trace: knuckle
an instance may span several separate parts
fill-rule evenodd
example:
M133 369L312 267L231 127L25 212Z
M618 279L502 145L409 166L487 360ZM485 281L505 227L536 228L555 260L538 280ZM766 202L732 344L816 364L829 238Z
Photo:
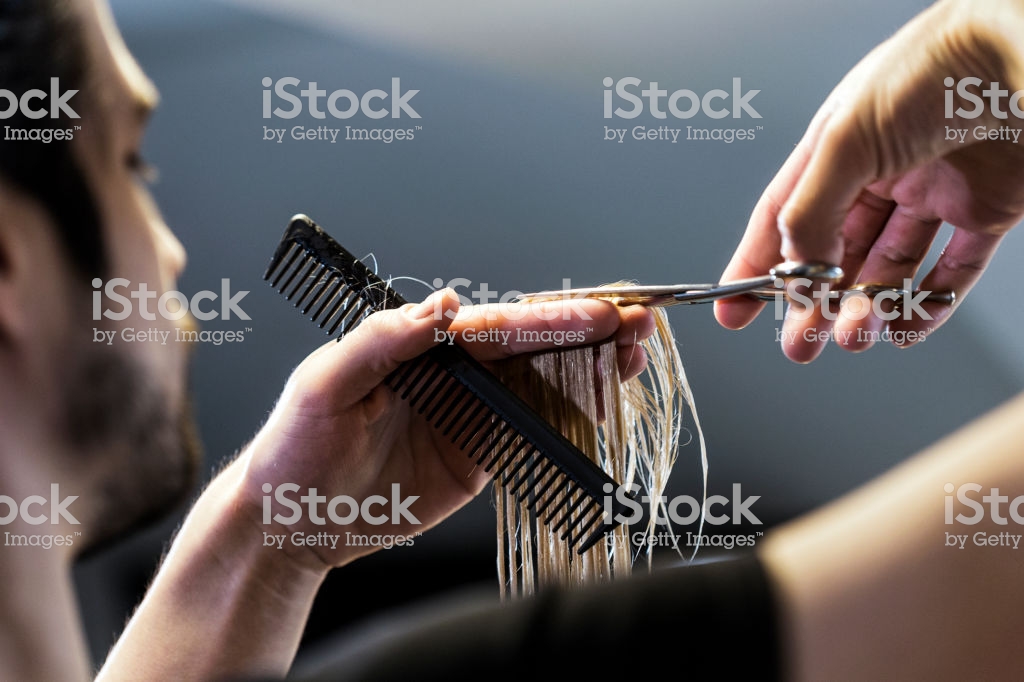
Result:
M870 253L872 245L868 240L847 237L844 241L844 261L861 262L865 260Z
M904 269L911 267L915 267L921 261L924 256L922 249L900 244L889 244L884 243L875 245L874 251L880 259L893 268Z
M958 258L947 253L942 256L941 265L944 269L953 273L966 275L971 277L979 275L983 273L986 267L984 262L974 260Z

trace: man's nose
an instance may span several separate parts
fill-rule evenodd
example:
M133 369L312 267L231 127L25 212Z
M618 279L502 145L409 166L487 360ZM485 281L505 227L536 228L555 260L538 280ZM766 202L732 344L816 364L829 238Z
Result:
M187 262L187 253L184 246L173 233L168 226L162 224L158 231L158 235L161 257L170 271L169 273L175 282L180 277L186 266Z

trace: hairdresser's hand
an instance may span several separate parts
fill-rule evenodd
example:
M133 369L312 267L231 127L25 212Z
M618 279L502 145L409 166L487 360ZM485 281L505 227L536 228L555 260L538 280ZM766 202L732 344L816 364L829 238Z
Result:
M315 597L328 571L374 549L398 536L411 536L430 528L470 500L485 485L488 478L381 383L394 368L434 347L436 331L528 330L538 332L582 332L586 344L614 337L620 348L619 365L623 377L642 371L645 356L637 343L654 332L654 320L647 309L622 309L603 301L572 302L591 319L574 314L563 320L561 302L528 306L529 314L515 322L506 318L487 319L494 307L467 306L454 321L447 314L458 310L458 297L449 290L437 294L423 306L411 305L371 316L340 342L330 342L311 354L293 373L273 413L253 441L208 486L188 514L145 597L101 672L102 680L284 678L296 653ZM286 493L293 501L316 488L318 518L329 517L325 500L345 496L361 504L377 494L388 501L368 507L369 515L389 517L402 510L392 507L392 484L398 484L402 499L418 498L404 508L420 522L416 525L405 517L398 523L314 523L305 502L300 520L263 524L264 495L288 483L302 491ZM551 334L551 343L529 344L478 341L463 346L484 363L518 353L554 347L560 334ZM376 536L377 547L351 545L350 535ZM274 501L269 513L287 515L293 511ZM335 508L335 516L347 516L348 504Z
M645 308L620 308L604 301L582 301L579 307L590 319L561 312L571 307L561 302L534 304L523 318L514 321L501 316L487 319L496 306L468 306L455 315L460 303L451 290L435 294L424 303L374 314L338 343L330 342L313 353L296 369L270 419L234 466L245 470L239 477L242 499L251 512L254 536L263 532L288 536L282 551L266 548L265 552L283 552L308 567L324 570L380 548L381 536L408 536L415 542L414 534L427 530L471 500L487 483L489 476L381 383L403 361L413 359L433 347L442 332L448 331L461 341L471 331L496 330L485 340L465 341L462 346L483 363L523 352L578 345L615 337L620 347L620 372L625 378L637 375L647 362L638 342L653 333L653 317ZM312 522L304 502L301 520L287 524L262 524L264 492L286 483L296 484L302 492L289 492L288 497L296 500L311 487L328 500L344 494L360 504L376 494L388 500L369 509L373 516L389 517L375 526L362 517L342 526L327 519L327 503L320 501L318 514L328 521L323 526ZM336 545L295 548L290 543L294 532L341 535ZM530 343L517 342L516 329L554 333L548 341ZM378 536L378 547L347 545L345 534ZM397 484L402 500L417 497L401 515L392 486ZM273 501L272 512L287 517L292 511ZM342 518L350 512L344 504L336 510ZM511 332L505 340L499 332Z
M916 274L943 220L957 228L936 265L919 285L922 290L954 290L959 303L981 275L1005 234L1024 216L1024 122L1010 110L1009 96L1001 96L998 110L1010 114L999 119L986 99L984 113L977 118L945 117L944 95L948 83L975 76L983 85L969 89L978 96L994 81L1011 95L1024 87L1024 3L1020 0L943 0L910 22L856 65L827 99L800 143L761 197L742 240L721 278L725 281L763 274L783 259L839 263L848 275L841 287L864 281L898 286ZM787 316L783 349L788 358L804 363L817 357L825 343L805 339L805 330L828 331L833 327L820 308L802 322ZM845 307L835 324L836 340L849 350L864 350L872 343L858 340L858 329L881 332L886 323L872 313L860 320L858 312ZM736 329L748 325L764 305L750 300L731 299L717 303L715 316L723 326ZM925 304L924 310L935 319L897 319L888 324L891 332L929 333L953 312L948 306ZM980 125L1005 139L980 141L974 135ZM974 110L975 103L956 95L952 109ZM1016 100L1017 110L1024 109L1024 100Z

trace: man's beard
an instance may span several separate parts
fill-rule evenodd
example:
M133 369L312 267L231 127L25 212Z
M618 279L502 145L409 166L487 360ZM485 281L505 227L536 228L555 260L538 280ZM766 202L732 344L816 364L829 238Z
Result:
M75 455L84 458L70 466L83 465L92 470L90 495L96 495L83 538L85 552L92 552L157 520L185 499L194 484L201 459L201 447L190 402L186 399L175 405L169 387L150 374L135 357L112 346L88 343L81 346L66 385L64 415L64 434Z

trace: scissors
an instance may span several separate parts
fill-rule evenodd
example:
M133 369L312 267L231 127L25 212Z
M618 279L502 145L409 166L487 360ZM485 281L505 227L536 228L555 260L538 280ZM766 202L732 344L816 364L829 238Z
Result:
M524 294L518 297L519 302L528 302L580 298L594 298L608 300L621 306L636 305L661 307L684 304L699 304L736 296L746 296L765 301L774 300L778 295L787 293L787 285L799 279L809 280L808 284L814 283L836 285L844 278L844 272L839 266L818 262L786 262L772 267L766 275L721 283L700 283L692 284L611 286L553 290ZM827 289L829 299L839 299L854 292L873 298L884 293L897 305L906 295L916 297L922 293L918 290L909 290L878 283L861 283L846 289ZM956 301L956 294L952 291L929 292L920 302L929 302L952 306Z

